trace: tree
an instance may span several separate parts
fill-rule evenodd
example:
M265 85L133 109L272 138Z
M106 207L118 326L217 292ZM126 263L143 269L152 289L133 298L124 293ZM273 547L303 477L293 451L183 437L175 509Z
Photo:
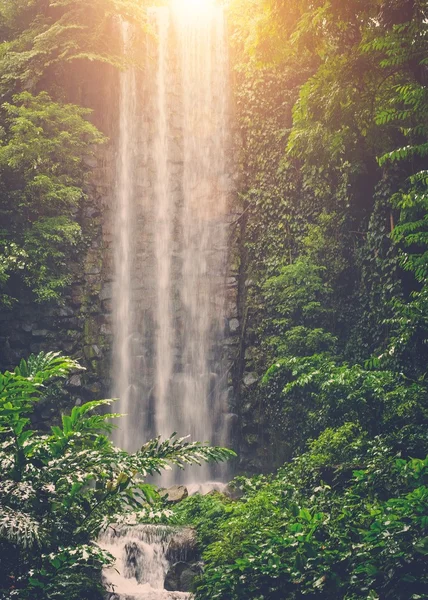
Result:
M89 3L84 0L21 0L12 4L6 0L1 0L0 5L0 21L6 34L6 40L0 46L0 89L4 95L19 92L24 88L34 91L40 90L41 81L52 83L66 65L76 61L97 61L122 66L128 61L123 55L118 36L112 36L115 20L119 16L132 21L140 28L144 28L146 21L144 6L139 0L93 0Z
M103 142L105 137L87 120L90 111L71 104L63 105L53 102L47 93L43 92L36 96L25 92L14 97L14 103L4 103L3 108L6 115L6 128L0 141L0 185L2 189L0 212L4 226L0 228L0 284L3 288L3 304L10 304L16 300L6 285L11 277L18 278L32 290L39 301L58 300L62 289L70 282L69 261L77 253L82 241L82 230L75 217L85 197L83 189L89 170L87 159L93 155L95 146Z

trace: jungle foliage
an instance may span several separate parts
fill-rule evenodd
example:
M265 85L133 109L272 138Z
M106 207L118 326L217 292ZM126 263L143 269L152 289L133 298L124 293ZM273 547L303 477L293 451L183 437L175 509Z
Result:
M280 469L274 477L239 478L233 483L244 493L240 501L232 501L220 495L188 498L175 509L174 522L196 524L204 551L205 570L196 587L196 597L203 600L276 600L306 598L321 600L373 600L377 599L418 600L426 597L428 578L426 559L428 552L427 485L427 459L400 458L385 439L364 437L360 428L353 423L345 423L342 427L326 430L310 447L308 451Z
M79 263L90 234L82 230L81 209L85 199L85 186L95 147L106 139L90 121L92 111L84 106L71 103L70 98L83 104L82 99L92 63L123 69L135 57L124 57L117 25L119 18L125 18L138 24L137 31L145 31L146 21L143 4L137 0L98 0L89 2L70 0L0 0L0 308L10 308L26 292L39 302L60 302L64 291L71 281L72 265Z
M86 118L89 111L75 105L54 103L45 91L35 96L28 92L13 96L12 103L3 103L6 126L0 144L0 166L2 197L0 236L0 284L4 289L1 297L3 304L10 305L17 299L7 285L11 278L18 277L31 289L39 301L58 300L64 287L71 281L67 263L77 258L79 247L82 243L82 230L76 218L81 203L85 196L82 189L88 170L85 160L93 156L93 147L103 141L103 136Z
M165 441L158 439L148 441L136 454L130 454L115 447L108 437L113 427L110 419L121 416L109 413L100 414L99 409L113 401L102 400L74 406L70 414L63 414L61 425L52 427L48 434L42 434L32 428L31 417L35 406L49 390L51 384L82 368L75 361L51 352L31 356L13 371L0 374L0 461L2 476L0 484L0 597L5 600L16 598L34 600L85 598L91 600L104 597L100 574L102 567L111 563L111 557L96 544L96 537L100 530L122 519L147 519L152 510L150 505L158 496L154 487L145 482L146 478L172 466L180 468L203 461L222 461L233 456L233 452L220 448L213 448L173 436Z
M427 598L427 496L428 172L428 8L424 0L231 0L229 7L237 123L240 133L241 216L234 223L240 243L240 278L241 365L236 371L236 409L241 419L241 468L250 474L233 482L243 495L239 501L218 495L190 498L174 509L171 521L196 526L206 566L195 591L199 600L292 600L304 597L320 600L419 600ZM127 62L113 33L116 17L123 16L145 27L144 3L137 0L0 0L0 306L8 308L27 291L38 301L59 301L72 276L66 259L76 257L85 242L79 218L94 147L106 140L81 102L80 89L70 89L91 62L122 68ZM32 358L0 377L0 543L2 592L5 598L97 598L101 593L99 571L109 560L91 541L103 524L124 511L147 520L146 503L162 503L150 486L135 480L165 467L167 463L226 458L229 453L179 440L151 441L135 456L116 450L107 439L110 426L97 410L107 401L77 406L44 436L31 427L33 405L48 393L49 385L79 366L73 362L52 354ZM255 375L247 386L241 384L245 371ZM277 467L276 475L255 475Z
M197 526L206 566L195 590L200 600L275 600L307 598L323 600L418 600L427 597L427 399L427 218L428 12L425 0L350 0L345 2L318 0L232 0L231 13L237 108L241 135L242 215L240 219L241 268L242 370L253 374L241 388L238 407L242 417L242 465L252 474L278 466L277 474L239 478L232 483L244 496L236 501L220 495L188 499L175 509L174 520Z
M388 429L379 400L389 406L389 391L413 395L421 415L413 414L414 424L426 418L427 312L427 171L427 66L428 34L426 2L417 0L351 0L347 2L254 0L243 17L245 1L233 0L231 12L239 122L243 141L241 157L243 213L240 234L242 253L241 278L248 283L241 290L245 367L259 378L257 386L242 389L240 403L247 410L249 422L254 411L258 412L258 451L254 444L254 423L244 424L243 439L251 456L257 450L260 458L253 462L253 469L297 456L324 427L341 426L346 419L361 423L371 435ZM355 406L357 395L366 399Z

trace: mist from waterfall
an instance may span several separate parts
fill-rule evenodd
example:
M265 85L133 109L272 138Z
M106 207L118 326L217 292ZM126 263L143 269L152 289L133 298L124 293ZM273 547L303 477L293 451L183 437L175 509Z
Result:
M113 364L114 394L121 400L114 410L128 414L114 435L114 440L120 447L133 451L152 436L190 435L191 439L218 444L227 444L226 409L226 377L222 343L225 315L227 260L227 215L232 184L229 149L228 62L224 12L221 7L213 5L195 16L171 7L150 8L149 17L155 36L148 43L146 64L140 75L135 68L120 73L120 114L117 168L117 198L115 248L115 274L113 290L114 339ZM125 51L133 43L131 26L123 22L121 28ZM191 474L193 481L208 479L211 471L206 466Z

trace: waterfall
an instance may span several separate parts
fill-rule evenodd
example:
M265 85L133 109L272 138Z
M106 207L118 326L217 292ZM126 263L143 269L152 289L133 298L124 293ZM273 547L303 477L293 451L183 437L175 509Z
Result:
M218 393L218 372L209 372L210 354L214 349L212 336L222 329L224 317L224 301L226 241L225 236L225 217L227 206L223 178L227 175L226 158L226 113L227 99L225 85L227 81L224 24L222 9L213 7L209 19L196 21L188 18L185 12L177 11L177 22L179 33L178 47L182 76L183 104L183 192L184 204L182 214L183 258L181 295L184 308L183 337L183 388L182 406L184 415L193 415L189 432L193 439L214 441L213 427L220 427L222 423L216 423L221 407L217 405L221 398Z
M147 60L141 75L136 68L121 72L119 135L117 169L117 198L115 248L115 283L113 287L114 344L113 361L114 395L120 398L119 411L128 415L119 425L114 441L123 448L134 452L148 438L158 435L166 437L173 433L216 444L227 444L226 411L226 374L222 343L225 315L227 260L227 219L233 176L229 146L228 59L223 8L212 4L196 15L172 5L149 9L149 19L155 35L147 43ZM122 21L121 28L124 50L129 51L133 43L131 26ZM187 476L193 481L209 479L212 474L206 466Z
M155 245L156 267L155 277L157 281L155 319L157 330L156 338L155 389L156 398L155 411L155 432L165 437L171 435L169 413L172 408L169 405L174 367L174 353L175 331L173 326L172 293L172 273L174 217L175 209L171 186L172 175L170 171L169 151L169 139L172 134L169 127L167 93L169 83L168 71L169 13L167 9L152 10L152 16L157 29L158 39L158 55L156 79L156 98L153 157L155 166L155 192L154 197L156 212L154 223L155 229Z
M194 553L194 536L190 530L158 525L113 525L101 534L98 541L100 547L109 552L116 560L112 567L104 569L103 575L104 585L109 594L109 600L188 600L191 595L186 592L169 592L164 589L165 578L169 569L173 564L182 563L192 557Z
M114 381L113 395L120 398L119 405L115 407L120 413L129 414L131 410L132 393L131 384L131 346L132 324L130 313L132 302L131 277L133 228L134 170L135 142L132 130L137 104L137 88L135 70L129 69L121 74L120 83L120 108L119 137L117 161L117 179L116 194L117 200L114 261L115 279L113 290L113 305L114 345L113 349ZM122 20L121 28L124 51L128 52L131 46L132 32L130 24ZM127 419L127 430L117 429L115 441L119 447L126 447L128 436L133 434L128 429L132 423L132 419Z

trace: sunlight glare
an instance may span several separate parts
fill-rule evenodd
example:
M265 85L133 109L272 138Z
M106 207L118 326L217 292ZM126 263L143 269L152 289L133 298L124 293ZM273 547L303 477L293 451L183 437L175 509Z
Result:
M172 7L175 11L188 14L199 15L209 12L213 7L215 3L215 0L171 0Z

